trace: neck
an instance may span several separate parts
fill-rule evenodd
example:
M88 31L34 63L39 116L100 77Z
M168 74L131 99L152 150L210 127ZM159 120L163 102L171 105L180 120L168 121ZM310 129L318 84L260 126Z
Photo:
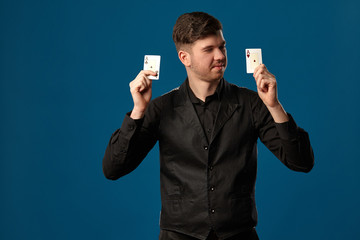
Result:
M207 97L214 94L219 84L221 79L213 81L203 81L189 78L189 85L195 96L204 102L205 102L206 97Z

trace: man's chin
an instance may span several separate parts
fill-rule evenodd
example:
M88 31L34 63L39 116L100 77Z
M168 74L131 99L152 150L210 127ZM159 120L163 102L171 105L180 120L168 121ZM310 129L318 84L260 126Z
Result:
M207 79L208 82L214 82L218 81L223 78L224 74L217 74L219 75L214 75L210 78Z
M221 70L214 72L214 75L213 73L214 78L218 79L223 78L225 70L226 69L221 69Z

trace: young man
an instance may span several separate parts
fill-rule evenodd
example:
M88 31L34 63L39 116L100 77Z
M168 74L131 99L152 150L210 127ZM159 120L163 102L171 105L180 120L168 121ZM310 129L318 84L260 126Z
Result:
M181 15L174 26L173 37L180 61L184 64L188 77L180 87L151 101L152 83L148 76L157 74L151 71L141 71L129 85L134 104L133 110L125 116L122 126L112 135L103 160L103 170L106 177L114 180L135 170L158 140L160 148L160 174L162 206L160 228L160 239L258 239L255 229L257 221L257 213L255 203L255 185L257 166L257 141L258 137L288 168L297 171L307 172L312 169L314 162L313 153L307 133L296 125L291 116L284 111L277 97L277 81L264 65L257 67L253 75L257 85L257 93L228 83L223 77L227 64L227 55L221 22L209 15L200 11Z

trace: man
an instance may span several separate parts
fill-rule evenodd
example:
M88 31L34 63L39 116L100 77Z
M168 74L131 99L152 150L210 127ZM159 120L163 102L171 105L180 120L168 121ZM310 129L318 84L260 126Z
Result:
M181 15L174 26L173 37L180 61L184 64L187 72L187 79L180 87L151 101L152 85L149 75L157 76L155 72L142 70L130 84L130 89L134 104L133 110L125 116L122 126L112 135L103 160L103 170L106 177L114 180L134 170L158 141L160 149L160 174L162 207L160 224L161 230L159 239L259 239L255 230L257 215L255 203L255 185L257 165L257 141L258 137L288 168L297 171L307 172L312 169L314 162L313 153L307 133L296 125L291 116L285 112L277 97L277 81L264 65L257 67L253 75L257 86L257 93L228 83L223 77L227 64L227 55L221 22L206 13L194 12Z

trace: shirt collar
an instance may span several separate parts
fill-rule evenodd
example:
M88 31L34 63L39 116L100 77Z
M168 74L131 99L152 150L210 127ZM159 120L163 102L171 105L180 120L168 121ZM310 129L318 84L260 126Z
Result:
M186 79L186 86L190 100L193 104L199 104L203 103L203 101L197 98L191 89L189 85L189 81L190 80ZM216 97L220 102L221 98L221 94L223 87L223 78L222 78L219 83L214 94L207 97L205 101L207 102L207 101Z

